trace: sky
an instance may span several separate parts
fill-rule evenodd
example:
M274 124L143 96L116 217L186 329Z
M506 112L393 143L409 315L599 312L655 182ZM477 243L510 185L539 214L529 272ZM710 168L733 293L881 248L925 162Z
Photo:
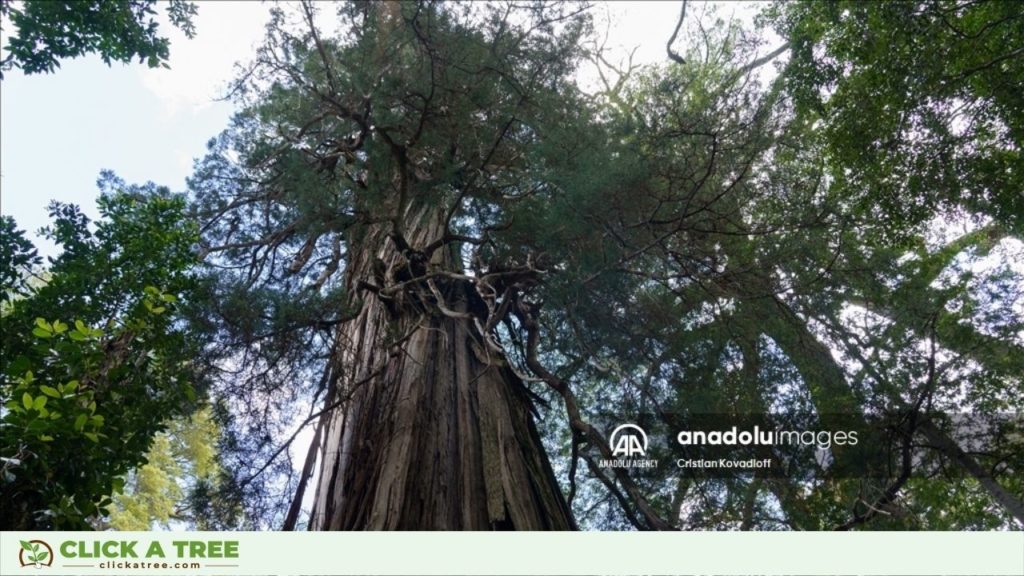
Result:
M233 109L232 103L218 101L237 61L245 59L261 36L269 7L258 2L208 3L200 5L196 39L188 40L175 28L161 26L171 40L170 69L150 69L140 63L105 65L97 55L63 61L56 73L26 76L17 71L9 72L0 84L0 213L13 216L21 228L34 232L47 223L46 205L52 200L77 203L91 216L95 216L96 179L102 169L111 169L129 182L151 181L182 191L194 157L202 155L206 142L225 127ZM39 246L44 254L52 254L52 245Z
M221 99L237 63L247 61L262 38L271 3L249 1L245 2L198 2L197 37L188 40L179 30L165 24L160 29L171 41L169 69L151 69L140 63L105 65L96 55L63 61L56 73L27 76L13 70L0 81L0 213L13 216L21 228L29 231L43 255L54 255L54 247L33 234L48 222L46 206L52 200L79 204L90 217L95 217L96 180L101 170L110 169L130 183L154 182L181 192L194 160L204 153L206 143L226 127L235 105ZM636 62L656 62L665 60L665 43L671 35L681 4L677 2L617 2L596 4L594 11L598 29L607 31L613 61L636 47ZM734 3L724 6L723 13L750 14L749 4ZM690 18L700 13L700 5L691 3Z

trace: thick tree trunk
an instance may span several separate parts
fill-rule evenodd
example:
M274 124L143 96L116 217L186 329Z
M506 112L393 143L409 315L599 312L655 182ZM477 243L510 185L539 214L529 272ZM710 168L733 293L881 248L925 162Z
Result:
M499 353L487 347L467 313L478 313L471 284L438 272L458 273L461 267L448 249L437 249L428 262L416 264L414 252L399 253L389 225L372 229L351 246L363 248L351 257L346 281L361 312L341 329L336 361L340 375L328 403L342 403L326 416L321 453L321 467L309 528L319 530L403 529L484 530L567 530L575 527L532 420L531 403L523 384ZM422 248L443 234L442 216L435 208L420 206L405 221L403 238L414 248ZM406 282L403 289L377 290ZM424 277L433 277L433 291Z

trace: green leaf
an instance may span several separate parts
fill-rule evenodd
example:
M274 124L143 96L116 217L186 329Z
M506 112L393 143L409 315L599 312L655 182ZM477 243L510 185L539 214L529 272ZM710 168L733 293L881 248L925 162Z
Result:
M54 440L53 436L44 434L39 436L39 439L44 442L49 442Z
M68 325L56 319L53 324L53 330L55 334L60 334L68 330Z
M60 392L56 389L52 387L45 385L41 385L40 388L41 391L48 396L55 398L59 398L61 396Z
M20 542L22 549L28 552L32 552L33 550L32 544L27 541L22 540L18 541Z
M44 408L48 400L47 396L39 396L34 399L32 406L35 410L40 411Z
M32 330L32 334L40 338L52 338L52 333L43 329L37 327Z
M33 405L33 399L31 395L27 392L25 392L22 397L22 403L26 410L32 409Z
M77 430L83 430L84 426L88 419L87 414L80 414L76 419L73 427Z
M68 393L72 393L78 388L79 384L79 380L71 380L64 385L64 390Z
M90 440L95 443L99 443L99 438L97 434L91 432L87 432L83 434Z
M38 552L37 557L36 555L35 561L41 562L46 560L47 559L49 554L48 551L43 550L43 551Z

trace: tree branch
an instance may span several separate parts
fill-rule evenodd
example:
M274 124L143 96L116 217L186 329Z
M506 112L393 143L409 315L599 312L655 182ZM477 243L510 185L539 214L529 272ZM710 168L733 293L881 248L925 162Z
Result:
M671 60L679 64L685 64L685 60L677 53L673 50L672 45L675 41L680 30L684 22L688 3L687 0L683 0L680 15L674 30L666 45L666 48L668 56Z

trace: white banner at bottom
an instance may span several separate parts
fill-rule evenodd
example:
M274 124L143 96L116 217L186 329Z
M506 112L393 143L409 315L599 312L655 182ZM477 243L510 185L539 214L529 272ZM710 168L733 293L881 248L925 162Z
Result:
M703 574L732 575L903 575L926 576L953 575L1024 576L1024 532L979 533L945 532L797 533L733 533L711 532L671 533L491 533L415 532L371 533L185 532L4 532L0 534L0 573L6 576L29 575L250 575L328 574L333 575L569 575L602 574L692 575Z

